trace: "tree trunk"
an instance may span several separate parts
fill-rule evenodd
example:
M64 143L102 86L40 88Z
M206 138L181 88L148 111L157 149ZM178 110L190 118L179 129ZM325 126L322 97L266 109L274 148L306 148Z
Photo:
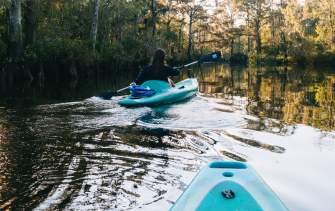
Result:
M241 35L238 35L238 53L241 53Z
M11 0L11 3L9 11L9 55L12 59L16 60L20 58L22 55L22 26L21 21L22 17L21 12L21 0Z
M37 28L37 16L36 12L37 0L26 0L24 5L24 9L25 13L24 12L25 26L24 30L25 34L25 45L32 45L36 42ZM31 71L31 67L27 67L23 69L23 74L25 81L25 83L26 87L30 87L31 84L34 78Z
M152 20L152 38L155 39L156 29L156 14L157 16L156 11L156 4L155 0L151 0L151 4Z
M26 24L25 30L26 36L26 43L27 45L31 45L35 43L36 39L37 25L36 4L36 0L26 0L26 12L25 16Z
M182 23L181 23L179 28L178 39L178 52L180 53L182 48L183 34L183 28L184 24Z
M99 18L99 16L100 0L92 0L94 1L93 3L94 7L94 11L92 19L91 32L91 36L92 48L95 53L97 37L98 28Z
M250 53L251 49L251 44L250 29L250 12L248 8L247 11L247 27L248 31L247 40L248 44L247 42L247 52Z
M28 69L27 67L23 69L23 74L24 84L26 88L30 87L31 84L34 78L33 77L31 72L29 68Z
M276 31L276 27L275 23L276 25L275 19L276 17L275 10L273 10L273 6L274 4L273 0L271 0L270 3L271 7L270 8L270 17L271 27L270 25L271 29L271 43L272 41L271 45L274 46L275 46L275 39Z
M5 93L6 85L6 72L4 67L3 66L0 70L0 85L1 83L0 89L0 93Z
M234 37L232 37L230 43L230 55L232 56L234 53L234 43L235 45L234 41Z
M256 5L257 3L256 16L255 25L256 43L256 52L258 57L261 53L262 46L261 39L261 31L260 33L261 28L261 24L262 8L262 2L261 0L257 0Z
M283 45L284 53L284 63L287 64L288 60L288 49L285 33L283 32L281 32L281 40L283 41L281 41Z
M78 79L78 74L77 67L74 61L72 61L71 64L69 71L69 75L71 80L75 80Z
M189 24L189 30L188 45L188 50L187 52L188 60L191 60L192 58L191 53L193 45L192 40L193 33L192 32L193 15L193 13L191 10L190 12L189 19L190 17Z
M256 41L256 52L258 56L261 54L262 45L261 41L260 26L260 21L258 20L257 19L255 25Z
M331 39L330 44L331 42L331 48L334 49L335 49L335 28L334 30L335 26L335 17L333 17L334 12L333 9L332 4L330 4L330 22L331 28L330 26L331 32Z
M38 79L38 83L39 87L44 87L45 77L44 67L42 63L40 63L39 66Z
M151 37L152 44L152 48L155 49L156 49L156 38L155 40L156 32L156 23L157 15L156 6L156 2L155 0L151 0L151 6L152 18L151 16L152 20L152 39Z

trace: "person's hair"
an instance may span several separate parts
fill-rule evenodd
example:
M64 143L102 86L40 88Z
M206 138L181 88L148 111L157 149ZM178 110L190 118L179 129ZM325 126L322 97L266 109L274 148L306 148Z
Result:
M155 71L160 70L164 67L165 59L165 51L162 49L157 49L155 52L155 53L152 60L152 65Z

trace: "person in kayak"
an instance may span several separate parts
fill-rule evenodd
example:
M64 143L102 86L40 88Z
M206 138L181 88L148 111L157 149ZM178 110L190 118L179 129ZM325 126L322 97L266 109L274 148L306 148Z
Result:
M134 82L138 85L140 85L146 81L151 80L160 80L168 82L172 87L176 86L170 77L172 76L176 76L180 74L179 70L166 65L165 64L165 51L162 49L157 49L154 55L151 65L149 65L143 68L143 69L135 80Z

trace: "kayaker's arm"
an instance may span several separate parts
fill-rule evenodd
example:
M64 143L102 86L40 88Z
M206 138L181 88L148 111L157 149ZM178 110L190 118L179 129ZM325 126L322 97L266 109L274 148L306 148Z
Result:
M180 72L184 67L185 69L185 65L184 65L177 67L173 67L173 69L179 71Z
M181 73L180 72L179 68L175 68L169 67L168 70L168 76L177 76Z
M169 69L167 69L168 75L167 80L171 87L175 87L175 83L173 81L170 77L172 76L176 76L180 74L180 71L178 69L174 68L168 66L167 68Z

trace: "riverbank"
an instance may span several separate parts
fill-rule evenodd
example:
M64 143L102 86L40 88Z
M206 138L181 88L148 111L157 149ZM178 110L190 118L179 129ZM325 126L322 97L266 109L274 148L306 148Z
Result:
M308 67L308 66L316 68L321 67L319 68L326 67L331 67L335 66L335 53L324 51L326 52L321 52L310 55L289 55L291 56L280 54L268 54L264 53L258 56L252 54L248 55L241 53L236 53L232 55L226 55L225 60L234 66L237 65L242 65L254 67L265 66L294 66L292 65L303 67Z

